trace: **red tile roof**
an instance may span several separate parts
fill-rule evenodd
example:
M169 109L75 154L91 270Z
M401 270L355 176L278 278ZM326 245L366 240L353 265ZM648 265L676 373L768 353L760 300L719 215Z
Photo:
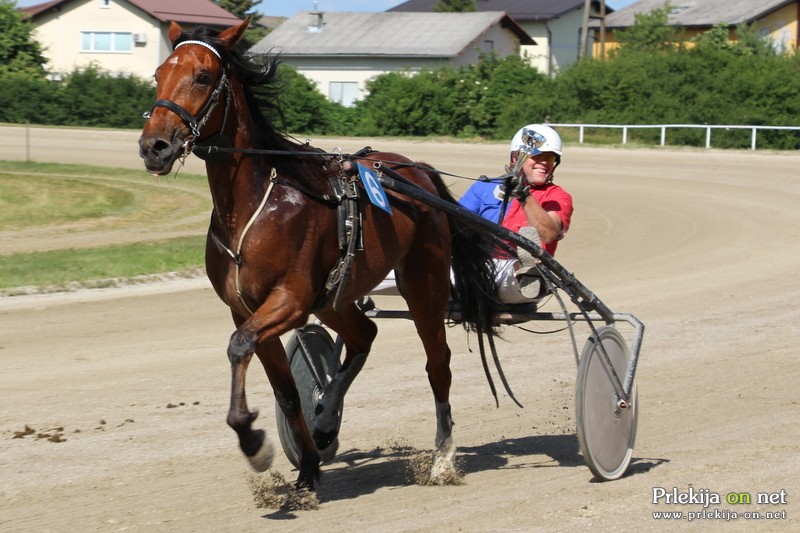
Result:
M210 0L118 0L126 1L156 19L163 22L174 21L181 23L228 27L241 21L236 16L215 4ZM34 18L51 10L62 7L74 0L55 0L24 8L19 11Z

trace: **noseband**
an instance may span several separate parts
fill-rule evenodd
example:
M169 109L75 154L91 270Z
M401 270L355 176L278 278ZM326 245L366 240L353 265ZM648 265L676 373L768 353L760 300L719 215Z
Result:
M191 115L186 109L170 100L162 99L155 102L150 111L143 114L143 118L149 119L153 110L160 107L166 108L181 117L185 124L191 129L192 137L189 141L199 138L201 129L208 121L219 100L220 95L224 91L226 95L225 116L221 130L223 130L227 119L228 107L228 101L230 97L227 74L223 63L222 73L213 91L200 111L196 116ZM222 63L222 59L220 53L210 45L202 41L194 40L186 40L175 46L175 51L181 46L191 44L203 46L212 52Z

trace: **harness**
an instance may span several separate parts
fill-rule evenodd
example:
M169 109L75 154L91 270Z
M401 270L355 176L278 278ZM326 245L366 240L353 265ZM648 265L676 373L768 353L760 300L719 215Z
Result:
M186 40L176 45L174 49L187 45L196 45L203 46L214 54L220 61L223 66L222 73L208 99L197 115L193 115L180 105L168 99L161 99L156 101L148 112L143 113L143 118L148 119L156 108L163 107L178 115L191 130L191 135L186 138L183 146L185 158L192 150L192 145L194 141L199 139L201 130L209 120L212 113L218 104L222 93L225 93L225 102L223 122L219 132L202 143L198 142L196 146L210 145L217 146L233 146L223 133L227 122L231 94L227 74L221 54L210 44L197 40ZM218 153L207 150L203 156L202 151L198 151L198 157L205 160L211 160L220 158Z
M269 198L276 184L291 187L335 210L337 214L337 239L341 255L339 260L330 272L323 288L314 300L313 310L322 308L333 296L333 308L339 310L350 277L352 264L358 251L363 251L362 212L359 202L358 182L355 176L348 175L340 165L340 171L328 180L333 194L320 196L279 177L273 166L269 179L269 184L259 205L246 224L239 237L235 251L231 249L214 229L214 212L212 215L209 230L210 237L219 250L229 257L235 266L235 288L237 297L245 310L252 315L254 311L246 301L240 282L240 271L243 264L242 248L247 234L268 203Z
M255 311L247 302L241 286L240 273L243 263L242 250L246 236L263 211L276 184L291 187L311 198L335 209L337 213L337 236L341 257L329 274L322 290L315 299L314 309L322 308L333 296L333 308L339 310L350 276L352 264L358 251L363 251L362 212L359 202L359 174L343 164L344 156L338 155L338 171L329 180L331 194L319 195L298 184L278 177L276 168L272 167L268 185L259 205L246 224L240 235L234 251L220 236L214 227L215 213L212 213L209 229L210 237L220 251L230 258L235 266L235 289L237 297L243 308L252 315ZM170 100L162 99L155 102L150 111L143 114L144 119L150 118L152 111L160 107L167 109L179 116L192 131L183 144L183 158L193 153L204 160L215 160L227 157L233 152L264 154L264 150L247 150L234 148L224 132L230 107L231 95L227 73L221 54L210 44L197 40L185 40L176 45L175 49L185 45L199 45L212 52L223 64L222 73L209 97L197 115L193 115L180 105ZM219 132L201 142L194 142L200 138L200 130L207 124L223 93L225 97L223 123ZM349 157L357 157L369 154L373 150L367 147ZM316 154L327 158L332 154Z

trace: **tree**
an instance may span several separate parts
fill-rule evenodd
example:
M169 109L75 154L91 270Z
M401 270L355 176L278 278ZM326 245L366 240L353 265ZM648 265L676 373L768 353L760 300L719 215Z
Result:
M7 73L26 73L38 76L44 75L44 66L48 60L44 57L42 47L33 37L34 28L33 24L25 20L21 14L16 10L16 2L12 0L0 0L0 75Z
M682 47L683 40L683 28L678 25L669 25L669 15L673 7L668 1L662 8L656 9L648 13L638 13L634 15L634 24L626 29L617 32L617 39L620 45L619 53L634 51L654 52L672 50Z
M246 18L247 16L256 14L254 8L261 3L262 0L212 0L218 5L229 12L242 19Z
M475 12L477 9L476 4L476 0L438 0L434 7L434 12Z

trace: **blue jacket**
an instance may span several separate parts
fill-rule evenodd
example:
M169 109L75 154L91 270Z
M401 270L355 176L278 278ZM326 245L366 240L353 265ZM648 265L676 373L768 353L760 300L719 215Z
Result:
M501 209L504 190L503 183L498 181L475 181L459 200L459 204L470 211L498 224L502 221L498 220Z

